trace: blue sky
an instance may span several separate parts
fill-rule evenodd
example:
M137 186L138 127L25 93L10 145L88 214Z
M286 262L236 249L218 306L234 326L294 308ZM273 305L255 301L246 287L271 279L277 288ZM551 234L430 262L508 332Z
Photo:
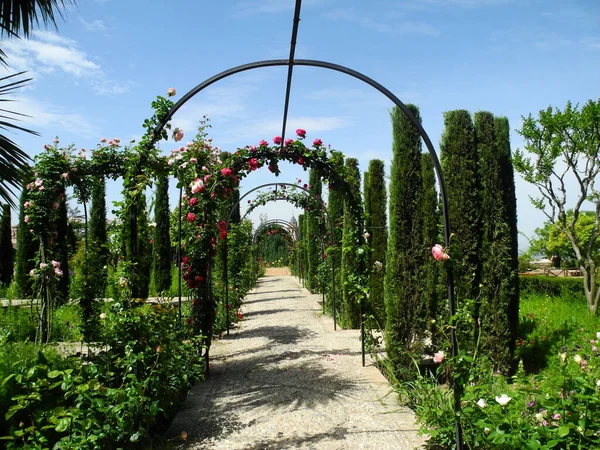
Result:
M509 118L512 130L520 127L521 117L552 105L562 108L568 100L578 103L600 98L600 3L595 0L377 0L303 0L296 57L325 60L353 68L379 81L405 102L419 105L425 128L437 149L443 126L443 112L454 109L487 110ZM18 94L14 108L33 117L26 124L42 134L41 138L19 134L12 136L32 157L58 134L63 145L73 143L80 148L93 148L101 137L118 137L123 141L142 136L142 121L151 114L150 103L157 94L164 95L169 87L176 87L179 96L205 79L225 69L251 61L288 57L294 0L166 1L80 0L59 23L59 31L39 30L30 41L2 41L12 70L30 70L35 77L35 84ZM300 126L308 131L308 141L317 137L359 161L363 170L373 158L383 159L388 167L391 156L390 102L373 89L349 77L321 69L297 67L294 72L288 134ZM265 68L228 78L205 90L178 111L172 122L191 137L201 116L208 113L212 123L211 136L222 149L229 150L280 134L286 75L286 68ZM536 192L519 178L517 182L519 229L529 236L545 217L530 205L528 197ZM285 166L279 179L264 169L252 174L242 183L242 193L262 183L308 178L298 167ZM270 218L290 219L295 210L283 201L256 209L254 219L262 212ZM109 201L119 199L120 188L117 182L109 186ZM513 151L523 143L515 131L511 135ZM166 154L176 145L170 142L160 144Z

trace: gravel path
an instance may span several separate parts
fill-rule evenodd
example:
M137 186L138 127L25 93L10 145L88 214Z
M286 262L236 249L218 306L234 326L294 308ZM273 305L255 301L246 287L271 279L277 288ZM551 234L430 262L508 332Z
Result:
M184 430L188 439L177 448L183 449L378 449L413 449L423 444L423 439L418 437L413 412L399 406L386 381L374 366L362 367L358 330L333 330L333 320L321 314L320 296L308 294L292 276L273 276L260 279L255 289L248 294L243 307L244 318L230 336L215 342L212 347L211 375L206 382L197 384L174 420L167 434L177 440Z

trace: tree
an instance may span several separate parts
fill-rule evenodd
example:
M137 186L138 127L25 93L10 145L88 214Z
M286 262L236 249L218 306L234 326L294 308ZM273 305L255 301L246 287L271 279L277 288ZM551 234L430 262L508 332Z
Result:
M61 268L63 272L63 276L59 278L59 288L57 294L57 300L59 304L66 304L69 299L70 278L69 269L69 259L68 236L69 232L68 219L68 213L66 201L66 193L63 187L61 195L62 200L58 202L58 213L55 221L54 228L56 231L56 237L51 239L52 245L52 250L56 256L57 260L61 263Z
M368 240L371 248L369 261L370 281L370 292L369 299L373 314L380 328L385 327L385 314L384 281L387 244L387 199L384 166L384 162L380 160L371 160L369 164L368 176L365 185L365 206L365 216L368 220L365 227L370 236Z
M600 287L596 273L598 264L594 257L594 247L600 233L600 191L596 185L600 172L600 100L590 100L581 108L568 102L563 111L550 107L539 112L539 117L535 118L530 114L524 121L519 133L524 138L524 151L517 150L514 161L515 168L526 181L536 186L541 196L532 200L533 205L544 212L549 221L567 237L575 253L578 265L583 274L583 283L588 307L593 314L597 314L600 297ZM587 243L577 232L577 225L582 216L581 211L585 204L591 204L594 215L594 224ZM570 188L570 183L575 183L575 189ZM572 209L572 215L568 214L568 209Z
M11 210L10 205L2 205L2 215L0 221L0 285L9 285L13 276L13 249L11 237Z
M340 266L341 262L341 254L342 237L343 231L342 227L344 215L344 197L341 191L335 190L329 190L327 208L329 224L329 230L332 234L330 239L326 262L327 266L327 270L330 274L335 268L335 277L331 282L327 291L327 307L333 308L333 296L335 293L336 299L336 308L339 308L341 296L341 289L342 282ZM344 158L342 153L337 151L333 151L331 157L332 162L336 169L340 170L343 166L344 162Z
M480 295L475 304L474 323L480 324L480 342L482 351L492 358L495 369L506 373L511 369L519 320L519 301L517 288L518 280L518 273L513 261L513 243L511 222L516 222L516 217L509 217L506 207L502 176L507 173L502 166L501 153L497 147L495 119L491 112L476 112L475 117L475 124L481 191L482 239L481 248L481 282Z
M458 308L467 310L465 316L473 317L475 313L473 304L479 297L481 266L481 211L480 188L478 173L478 161L474 127L470 113L465 110L456 110L444 113L444 122L445 126L440 145L441 161L447 187L449 219L454 253L453 264L455 287ZM458 323L458 338L467 346L474 340L472 323Z
M310 290L314 292L323 288L319 285L318 268L322 260L321 255L322 254L321 241L323 238L319 224L319 219L320 211L305 210L305 219L307 230L307 235L308 239L306 248L308 261L307 262L307 285ZM309 188L311 196L320 198L322 193L322 183L320 175L317 170L311 169L309 175Z
M391 176L390 187L389 239L386 258L385 289L386 319L386 344L388 355L397 375L402 378L407 378L412 371L411 356L421 350L421 338L425 328L424 324L421 269L424 261L424 254L422 246L422 217L421 213L422 183L421 154L422 148L420 135L407 116L396 106L391 113L393 140L393 157L390 172ZM414 105L406 105L412 113L420 122L419 109Z
M361 322L360 311L361 292L363 282L364 268L361 263L364 258L364 250L361 246L361 234L363 230L362 204L357 208L350 204L350 199L346 197L344 201L344 215L342 237L342 263L341 267L342 289L342 298L340 316L340 324L345 328L358 328ZM358 166L358 160L354 158L346 158L347 176L346 180L354 192L360 192L360 174Z
M15 280L17 287L18 296L22 298L30 298L32 295L32 278L29 276L30 270L34 268L34 260L39 244L37 236L30 231L30 227L25 221L26 212L24 206L27 199L27 195L28 191L24 184L22 194L20 199L19 210L19 220L17 236L17 248L16 261Z
M168 192L169 184L168 172L159 176L157 182L154 218L156 225L154 229L153 244L153 251L154 255L153 260L154 284L157 292L164 292L170 289L172 280L171 273L171 266L172 248L170 238L169 196Z
M55 27L57 15L61 17L66 4L76 3L72 0L14 0L0 2L0 37L28 38L33 28L41 23L46 26L50 25ZM14 205L11 187L19 189L29 170L28 164L29 158L14 142L3 134L0 134L0 198L10 205ZM12 93L17 89L27 86L32 79L18 79L25 72L21 72L0 78L0 98ZM3 120L2 125L5 130L16 130L37 135L37 133L14 124L10 122L18 120L24 115L8 110L3 110ZM0 64L7 66L7 55L0 47Z

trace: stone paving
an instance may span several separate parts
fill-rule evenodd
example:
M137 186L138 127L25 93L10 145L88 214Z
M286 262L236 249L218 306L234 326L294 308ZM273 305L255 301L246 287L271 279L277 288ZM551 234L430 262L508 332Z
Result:
M359 335L357 330L333 330L332 319L321 314L320 296L308 294L292 276L273 276L260 279L255 289L249 293L242 309L244 318L232 333L213 343L211 350L212 359L209 377L206 382L197 384L180 410L167 433L177 444L177 449L388 449L399 450L421 448L425 440L418 436L418 428L414 423L414 415L409 409L398 406L397 399L385 379L373 365L362 368ZM177 438L183 432L188 433L185 442Z

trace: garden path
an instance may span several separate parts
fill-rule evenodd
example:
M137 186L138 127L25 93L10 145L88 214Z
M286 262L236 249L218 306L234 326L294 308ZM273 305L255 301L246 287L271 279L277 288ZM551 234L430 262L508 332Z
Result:
M196 385L173 422L167 434L182 449L356 449L413 449L422 445L424 440L418 436L413 413L409 409L400 407L386 380L372 364L362 368L359 335L357 330L333 330L332 319L321 314L320 296L312 295L302 288L294 277L279 275L261 278L244 301L243 319L232 333L215 342L211 349L212 361L208 381ZM181 442L181 432L187 432L187 441Z

